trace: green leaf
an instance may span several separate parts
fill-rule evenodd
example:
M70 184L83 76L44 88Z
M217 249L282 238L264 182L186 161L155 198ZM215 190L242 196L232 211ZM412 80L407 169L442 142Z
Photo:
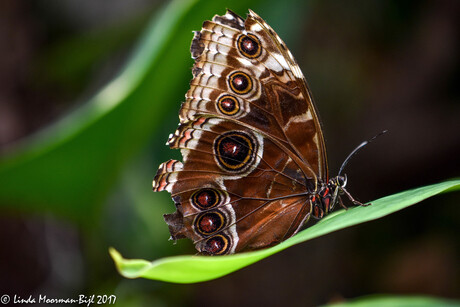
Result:
M120 74L99 92L76 110L43 131L23 142L15 151L0 159L0 207L27 212L49 212L80 221L93 222L99 207L116 181L126 163L147 144L155 133L164 123L164 119L171 110L178 109L186 91L191 77L190 68L192 64L189 48L192 37L191 29L199 30L203 21L210 18L216 13L224 14L226 6L230 6L241 13L247 12L247 6L254 4L257 0L245 1L174 0L153 17L133 54ZM156 167L152 165L152 175Z
M113 247L109 251L121 275L130 278L144 278L179 283L195 283L214 279L226 275L299 243L348 227L380 218L400 210L430 197L448 190L452 191L460 189L460 180L451 180L445 182L410 190L382 198L375 201L370 206L362 207L354 207L347 210L338 211L328 216L316 224L302 231L293 237L273 247L258 251L225 256L179 256L164 258L151 262L139 259L134 260L124 259Z
M402 296L380 295L373 295L369 296L363 297L349 301L335 304L329 304L322 307L365 307L369 306L376 307L392 307L396 306L401 307L439 307L437 306L449 307L460 306L460 301L449 300L431 297L423 296Z

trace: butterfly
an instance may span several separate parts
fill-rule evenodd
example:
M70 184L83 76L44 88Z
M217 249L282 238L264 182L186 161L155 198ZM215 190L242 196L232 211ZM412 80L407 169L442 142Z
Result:
M170 160L161 164L153 182L153 190L157 192L165 190L170 193L177 209L175 213L163 215L171 234L171 239L191 238L200 254L221 255L260 249L275 245L292 236L302 229L310 218L318 220L333 210L337 204L343 205L340 195L345 193L354 204L362 205L351 196L345 188L347 182L346 175L329 178L325 144L318 115L305 79L298 65L286 45L265 21L250 9L246 20L228 9L224 16L215 15L211 21L204 21L201 31L195 32L191 47L192 57L195 61L192 71L193 78L179 113L180 123L175 133L170 135L167 145L181 151L183 162Z

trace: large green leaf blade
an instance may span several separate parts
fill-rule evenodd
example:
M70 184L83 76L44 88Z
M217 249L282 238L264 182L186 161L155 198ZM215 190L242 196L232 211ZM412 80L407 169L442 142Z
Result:
M372 202L372 206L360 207L355 207L333 213L318 223L306 229L295 236L273 247L258 251L233 255L212 257L202 256L179 256L160 259L152 262L138 259L134 260L125 259L114 249L109 250L120 273L127 278L144 278L179 283L192 283L205 281L221 277L251 264L294 245L348 227L383 217L426 199L442 192L460 190L460 180L452 180L444 182L406 191L382 198Z

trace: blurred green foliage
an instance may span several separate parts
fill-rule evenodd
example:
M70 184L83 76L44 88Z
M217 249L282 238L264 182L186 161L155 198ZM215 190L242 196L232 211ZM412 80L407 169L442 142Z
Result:
M32 219L37 216L54 221L70 220L81 233L86 281L76 291L117 293L120 305L178 305L185 302L191 288L175 288L163 283L138 280L125 280L116 275L107 253L108 246L115 246L130 257L153 258L180 252L191 245L190 241L174 248L168 240L167 226L162 220L162 214L173 211L173 206L168 193L152 193L150 185L158 164L178 153L169 151L163 144L177 123L177 111L189 86L191 61L189 50L192 34L190 30L199 30L203 21L209 19L215 14L223 14L228 7L244 17L249 7L268 20L281 21L274 27L287 42L293 37L302 37L297 23L305 21L308 3L300 0L281 1L239 0L229 1L175 0L155 12L125 65L115 77L95 95L79 104L78 108L47 128L22 142L14 151L0 159L0 209L4 215L20 216ZM126 47L145 23L144 15L121 26L74 40L68 40L48 50L39 61L37 72L48 69L48 75L37 74L38 81L57 80L76 93L84 88L85 82L93 64L115 49ZM320 60L317 65L327 65L326 61ZM342 86L348 88L345 77ZM347 67L346 74L353 74ZM325 81L323 87L330 88ZM292 7L300 8L293 12ZM60 275L70 274L64 271Z
M0 163L0 204L20 210L36 212L50 212L80 221L93 220L93 214L97 213L99 205L104 200L116 181L124 165L145 146L147 142L162 124L165 115L172 109L177 109L178 104L170 103L182 100L185 92L191 64L189 51L190 33L184 32L182 28L199 28L203 21L218 12L230 2L185 1L179 0L172 2L153 17L131 58L119 75L96 95L81 107L27 142L15 153L7 157L3 157ZM249 3L245 1L235 1L230 3L234 10L245 9ZM155 173L154 165L150 172Z

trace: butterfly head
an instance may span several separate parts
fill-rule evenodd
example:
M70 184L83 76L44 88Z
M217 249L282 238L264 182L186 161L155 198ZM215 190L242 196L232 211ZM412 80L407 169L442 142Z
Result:
M345 173L342 177L342 175L339 175L335 177L330 179L328 185L335 188L345 188L347 184L347 177Z

